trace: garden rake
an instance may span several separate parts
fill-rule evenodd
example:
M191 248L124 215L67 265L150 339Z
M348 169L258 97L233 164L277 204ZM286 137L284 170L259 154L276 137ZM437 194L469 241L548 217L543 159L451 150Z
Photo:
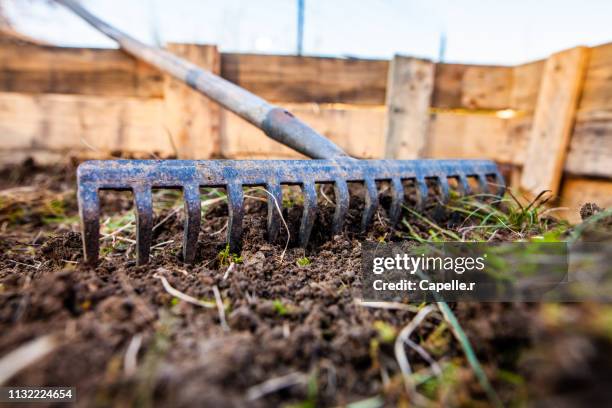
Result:
M269 194L267 202L267 233L269 241L275 241L280 231L281 214L278 207L282 202L282 185L300 185L303 196L303 209L298 238L299 246L306 246L317 214L317 197L315 183L333 184L335 195L335 210L332 223L332 234L340 233L349 208L349 191L347 182L364 183L365 202L360 229L366 230L376 211L378 204L377 182L389 182L391 201L388 213L391 224L398 222L405 196L403 181L410 180L415 183L419 203L423 203L429 192L428 180L436 184L444 201L449 198L449 179L454 179L462 193L471 194L468 177L475 177L482 192L488 191L488 178L493 180L494 194L503 195L504 181L495 163L487 160L358 160L349 156L339 147L285 110L270 104L261 98L218 76L166 51L143 44L102 21L73 0L56 0L118 43L123 50L187 84L259 128L269 137L315 160L108 160L83 162L78 169L78 201L81 220L85 261L92 264L97 263L99 252L99 221L100 215L99 190L129 190L133 192L136 213L137 263L141 265L149 262L153 225L152 188L171 188L182 189L185 208L183 259L185 263L194 263L201 220L200 187L222 187L226 189L228 204L228 222L227 239L231 252L239 252L244 211L243 200L243 186L263 186Z

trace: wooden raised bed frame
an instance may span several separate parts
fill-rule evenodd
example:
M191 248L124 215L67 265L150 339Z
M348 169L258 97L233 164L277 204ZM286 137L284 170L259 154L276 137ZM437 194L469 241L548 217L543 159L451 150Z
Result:
M491 158L506 166L511 185L532 194L547 188L561 196L560 206L570 207L565 215L575 222L579 205L592 200L603 206L612 205L612 43L591 48L579 47L553 54L548 59L511 67L443 64L398 55L393 61L220 53L214 45L170 44L167 48L261 96L287 108L356 157L367 158ZM249 158L300 157L293 151L267 138L257 129L181 84L118 50L57 47L0 40L0 163L16 162L28 156L47 162L69 155L102 158L119 151L150 157L154 155L204 159L212 157Z

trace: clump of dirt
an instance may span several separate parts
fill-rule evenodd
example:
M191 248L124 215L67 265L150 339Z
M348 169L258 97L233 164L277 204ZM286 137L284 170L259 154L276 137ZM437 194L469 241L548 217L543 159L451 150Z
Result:
M592 203L587 203L580 208L580 215L584 222L582 225L580 234L583 240L590 242L605 242L612 241L612 215L609 211L607 212L596 204Z
M266 241L266 195L246 200L242 253L224 257L227 208L222 202L208 206L203 217L196 265L188 266L180 263L183 219L173 206L158 209L155 216L154 247L149 266L135 266L132 220L127 215L113 228L125 231L105 238L100 264L94 268L83 265L74 194L73 173L35 167L25 171L9 169L14 184L3 184L4 190L40 184L39 201L28 201L24 217L40 213L47 197L65 197L55 216L24 223L6 221L0 232L0 358L34 338L53 333L59 340L59 346L50 354L20 371L8 385L33 386L77 386L78 406L112 405L207 406L273 406L292 403L304 406L335 406L363 400L393 406L414 400L405 388L395 355L393 339L415 316L414 308L370 308L359 303L362 241L403 240L414 234L426 234L434 228L424 220L405 212L408 222L392 229L385 219L390 200L384 198L367 234L358 232L363 204L359 187L354 188L352 204L343 233L333 237L329 234L334 207L323 198L308 249L295 247L302 209L299 199L286 203L282 211L290 232L284 230L276 243ZM601 381L609 380L609 352L612 339L600 333L610 326L591 308L566 305L560 314L536 304L458 304L452 306L503 402L522 404L536 396L544 401L575 377L560 376L558 366L584 373L583 382L595 373L605 373ZM487 400L452 333L439 314L432 315L411 336L444 368L442 379L424 378L418 389L423 396L440 405L485 405ZM430 200L425 215L452 233L465 234L466 218ZM101 199L105 212L129 212L133 204L128 195L107 192ZM430 364L416 350L407 348L408 359L416 376L427 374ZM102 223L105 229L118 221L107 214ZM582 337L574 344L568 334L576 330ZM323 193L332 198L334 192L324 187ZM576 316L568 325L563 316ZM491 239L505 239L501 232ZM0 216L10 210L0 207Z
M582 220L585 220L594 215L602 211L602 210L597 204L593 203L586 203L581 207L580 211L580 215Z
M69 260L75 262L83 258L81 234L72 231L64 234L52 237L43 244L40 249L43 256L56 263L62 264Z

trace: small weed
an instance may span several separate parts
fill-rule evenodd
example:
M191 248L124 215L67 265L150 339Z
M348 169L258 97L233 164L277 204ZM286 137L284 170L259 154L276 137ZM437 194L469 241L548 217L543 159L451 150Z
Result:
M181 301L177 298L176 297L172 298L170 304L172 305L170 306L175 306L179 304L180 302Z
M217 256L221 266L228 266L232 263L234 263L239 264L243 262L243 258L234 253L230 253L230 248L228 243L225 248L221 251L219 252Z
M458 382L458 367L451 363L443 366L441 377L432 377L425 381L421 386L423 392L425 396L433 400L437 399L437 395L451 394L453 389Z
M301 257L303 258L299 258L297 261L298 266L303 267L307 266L311 264L311 261L306 257Z
M373 323L374 328L377 332L378 337L381 342L386 343L390 343L394 341L396 337L397 333L396 328L389 324L383 321L378 320Z
M21 207L15 207L14 210L8 212L7 217L10 225L11 224L16 224L20 222L25 216L26 214L25 210Z
M104 246L100 249L100 253L102 257L108 256L109 255L113 252L114 248L113 247L109 245L110 246Z
M284 406L287 408L314 408L317 406L318 386L318 373L316 369L308 377L306 393L306 399L302 401Z
M65 214L66 205L64 201L63 200L53 199L45 204L45 208L46 212L50 215L57 216L64 216Z
M273 301L273 306L275 311L281 316L287 315L289 312L289 310L283 303L280 299L277 299Z
M426 346L429 351L435 356L442 356L448 349L448 347L452 340L451 336L451 332L447 328L447 324L444 322L442 322L431 332L425 341Z
M522 385L525 383L525 379L520 375L507 370L499 369L498 368L497 374L497 378L507 383L514 385Z
M509 233L517 239L522 239L538 236L539 241L554 242L561 240L566 233L569 225L563 222L555 221L555 225L550 225L550 218L543 216L545 206L551 197L548 191L544 191L525 205L508 190L508 195L503 198L488 194L483 194L468 196L453 196L444 208L447 212L460 217L460 225L450 228L446 228L423 214L408 207L404 207L410 215L403 219L402 223L408 230L410 238L418 242L467 241L485 241L495 238L501 232L504 237Z

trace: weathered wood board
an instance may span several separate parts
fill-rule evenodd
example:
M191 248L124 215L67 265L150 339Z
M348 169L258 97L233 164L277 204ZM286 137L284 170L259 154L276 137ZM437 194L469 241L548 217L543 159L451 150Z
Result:
M361 158L382 158L384 149L384 139L385 111L383 107L361 108L331 105L300 104L285 105L292 113L337 144L343 148L351 155ZM222 153L224 157L245 158L288 158L305 157L285 146L265 136L262 131L230 112L224 110L222 122L222 132L224 136L222 142Z
M5 149L45 149L58 151L63 150L85 150L98 151L102 156L114 151L134 151L167 154L173 154L173 148L168 135L163 126L164 103L161 99L121 97L46 94L40 95L32 95L12 93L0 93L0 144Z
M492 159L502 163L515 164L522 164L520 154L518 157L515 153L524 149L529 124L528 119L503 119L491 114L461 114L440 112L431 115L426 156L432 158L461 158L465 159L482 158Z
M538 100L526 154L520 187L534 196L545 190L549 190L556 194L558 190L563 171L568 146L573 128L575 113L585 72L588 54L588 49L584 47L575 48L555 54L548 58L544 69L542 82L538 96Z
M580 101L578 108L579 112L598 111L612 111L612 43L594 47L591 49L585 78Z
M429 61L399 56L395 56L391 63L389 74L387 97L387 114L385 138L385 157L395 159L415 159L423 156L426 147L429 121L429 111L434 85L435 64Z
M118 50L57 47L40 45L1 44L0 49L0 92L75 94L110 96L163 97L163 75L158 71Z
M268 100L296 103L306 102L325 103L343 103L376 105L384 103L386 88L388 61L374 60L290 56L243 54L222 54L221 73L223 77Z
M221 114L221 107L216 103L192 89L180 81L167 76L164 93L165 110L164 118L166 129L175 144L176 154L179 158L188 159L204 159L219 156L220 150L220 134L219 130ZM172 52L217 74L220 70L220 57L216 46L188 44L169 44L168 49Z

